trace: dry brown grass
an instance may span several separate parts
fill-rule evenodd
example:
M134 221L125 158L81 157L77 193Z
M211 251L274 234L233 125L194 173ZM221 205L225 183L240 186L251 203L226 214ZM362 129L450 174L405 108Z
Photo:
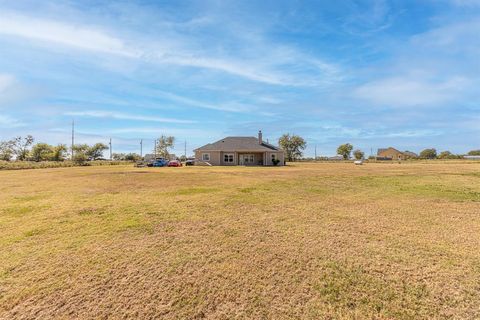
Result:
M244 318L254 319L423 318L480 318L480 164L446 163L374 164L355 166L351 164L302 164L281 168L235 168L195 167L173 168L89 167L0 172L0 318L79 318L152 318L179 319L198 318L221 319Z

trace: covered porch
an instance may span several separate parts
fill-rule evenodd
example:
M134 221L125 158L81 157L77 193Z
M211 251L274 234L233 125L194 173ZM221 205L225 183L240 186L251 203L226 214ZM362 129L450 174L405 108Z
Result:
M266 153L262 152L263 153L255 152L247 152L243 153L237 153L237 163L238 165L251 166L261 166L265 164L266 162Z

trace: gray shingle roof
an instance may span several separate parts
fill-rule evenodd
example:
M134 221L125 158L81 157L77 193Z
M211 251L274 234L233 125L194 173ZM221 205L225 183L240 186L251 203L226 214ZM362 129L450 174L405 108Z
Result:
M213 143L208 144L196 149L196 150L201 151L256 151L260 152L271 151L281 151L281 149L263 141L260 145L258 138L254 137L227 137Z

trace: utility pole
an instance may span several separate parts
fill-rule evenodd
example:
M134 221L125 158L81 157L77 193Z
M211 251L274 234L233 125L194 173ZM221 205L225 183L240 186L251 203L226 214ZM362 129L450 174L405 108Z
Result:
M185 139L184 150L184 154L185 160L186 162L187 156L186 158L187 152L187 143Z
M112 161L112 140L110 137L109 143L110 157L110 161Z
M140 157L143 157L143 139L141 139L140 142Z
M315 143L315 158L314 158L316 162L317 158L317 146Z
M154 150L155 160L157 157L157 139L155 139L154 142Z
M72 127L71 144L71 157L73 161L74 153L74 121L72 118Z

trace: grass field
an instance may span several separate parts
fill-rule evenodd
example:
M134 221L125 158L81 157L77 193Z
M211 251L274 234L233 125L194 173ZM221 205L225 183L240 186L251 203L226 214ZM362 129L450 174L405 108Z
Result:
M480 315L480 163L434 162L428 163L354 165L350 164L300 164L280 168L232 167L134 168L130 166L64 168L0 172L0 319L26 318L89 318L242 319L438 318L479 319Z

